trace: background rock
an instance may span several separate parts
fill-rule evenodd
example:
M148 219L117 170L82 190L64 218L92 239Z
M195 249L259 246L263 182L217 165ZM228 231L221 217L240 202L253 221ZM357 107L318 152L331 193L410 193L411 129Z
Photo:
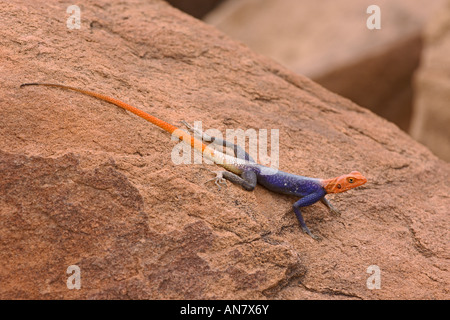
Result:
M450 54L450 0L447 3L442 9L430 22L425 33L425 40L421 66L415 78L415 94L414 115L412 120L411 135L415 138L429 147L435 154L450 162L450 131L449 127L450 121Z
M395 123L406 132L409 128L412 106L412 77L419 64L421 48L421 33L425 22L442 6L443 0L421 0L417 1L401 0L364 1L358 0L325 1L271 0L228 0L205 17L205 21L217 27L232 37L242 41L258 52L270 56L295 72L305 75L332 91L344 96ZM370 30L366 27L367 9L372 4L379 5L381 12L381 30Z
M173 6L197 18L201 18L205 16L209 12L214 9L218 5L224 1L222 0L191 0L187 1L183 0L168 0L167 2Z
M9 1L0 13L0 58L2 62L0 77L0 222L0 299L99 299L249 298L288 299L449 299L448 248L449 166L389 122L237 43L213 28L172 8L163 1L85 1L81 6L81 30L66 28L67 4L32 1ZM31 87L19 89L20 83L37 81L54 82L83 87L116 97L170 122L203 120L203 128L232 129L280 129L280 169L303 175L328 178L359 169L370 181L359 189L330 198L343 214L334 217L320 203L307 208L303 212L309 227L323 239L317 242L301 232L291 207L295 199L271 193L260 186L251 193L231 184L219 191L212 183L204 184L218 167L210 165L174 165L170 154L176 144L167 134L139 118L93 98L53 88ZM66 269L72 264L81 268L82 286L80 290L68 290ZM369 265L378 265L381 270L381 290L369 290L366 286Z

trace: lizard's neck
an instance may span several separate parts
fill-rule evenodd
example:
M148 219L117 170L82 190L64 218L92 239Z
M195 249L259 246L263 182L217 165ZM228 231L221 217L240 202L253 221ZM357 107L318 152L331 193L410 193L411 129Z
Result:
M327 179L322 179L321 182L322 187L325 189L326 193L337 193L340 191L336 191L340 189L338 185L338 177L335 178Z

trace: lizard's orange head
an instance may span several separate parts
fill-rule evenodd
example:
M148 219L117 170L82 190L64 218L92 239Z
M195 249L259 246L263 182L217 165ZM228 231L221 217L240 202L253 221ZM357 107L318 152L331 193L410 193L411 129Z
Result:
M353 171L349 174L343 175L332 179L322 180L322 184L327 193L340 193L348 190L362 185L366 183L367 179L363 175L357 171Z

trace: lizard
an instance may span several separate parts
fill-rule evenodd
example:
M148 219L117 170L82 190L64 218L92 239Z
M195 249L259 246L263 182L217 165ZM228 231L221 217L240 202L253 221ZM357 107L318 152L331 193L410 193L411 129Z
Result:
M46 83L25 83L20 85L20 89L27 86L41 86L54 87L78 92L107 102L133 113L166 131L203 154L204 157L223 167L225 170L216 172L215 182L226 183L224 179L239 185L245 190L253 191L258 183L272 192L299 197L300 199L295 202L292 208L303 231L313 238L318 239L306 225L300 209L320 201L328 207L333 213L340 214L325 196L328 194L341 193L365 184L367 180L360 172L355 171L330 179L313 178L289 173L264 166L255 162L252 157L239 146L222 139L213 137L201 132L196 132L201 136L201 140L185 131L120 100L98 93L65 85ZM234 156L222 152L203 143L208 142L228 148L233 148ZM184 122L190 132L196 130Z

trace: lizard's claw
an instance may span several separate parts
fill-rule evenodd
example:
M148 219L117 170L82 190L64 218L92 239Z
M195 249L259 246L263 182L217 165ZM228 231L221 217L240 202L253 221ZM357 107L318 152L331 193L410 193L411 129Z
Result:
M208 170L214 173L216 173L216 177L213 178L206 181L205 184L210 181L213 181L213 179L215 183L218 188L219 192L221 189L221 185L227 187L227 184L225 179L223 176L223 172L221 171L216 171Z
M326 198L322 198L322 200L321 201L328 207L330 211L338 216L342 215L341 214L340 211L333 206L330 201L329 202Z
M304 226L306 227L302 227L302 230L310 236L315 240L321 240L321 238L311 233L311 232L308 227Z
M341 216L341 212L333 206L330 204L330 208L329 206L330 211L338 216Z
M186 126L187 129L199 137L203 140L208 141L208 139L212 139L211 138L202 132L198 129L194 127L188 123L184 120L181 120L181 123Z
M186 126L188 130L193 131L193 127L184 120L181 120L181 123Z

